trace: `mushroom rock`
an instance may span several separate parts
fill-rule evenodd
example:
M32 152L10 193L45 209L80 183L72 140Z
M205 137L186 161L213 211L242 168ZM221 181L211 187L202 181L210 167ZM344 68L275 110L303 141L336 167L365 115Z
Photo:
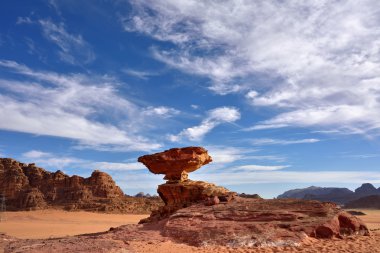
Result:
M145 155L138 158L138 162L143 163L152 173L157 174L163 174L165 175L164 179L170 182L186 181L188 178L188 173L194 171L198 169L202 166L211 162L212 158L208 155L207 150L201 147L186 147L184 148L175 148L158 153L150 155Z
M250 195L252 198L241 197L225 188L206 182L189 180L183 176L199 168L203 165L211 162L211 158L205 149L198 147L190 147L179 149L173 149L151 155L142 156L137 160L142 162L154 173L165 174L166 183L158 186L158 193L166 205L151 213L150 217L139 222L160 224L163 235L188 244L198 246L210 245L239 246L251 247L256 246L275 246L298 245L309 237L330 239L334 238L341 238L348 235L369 235L369 230L360 219L340 209L337 205L332 203L306 200L286 199L276 199L270 200L262 199L257 195Z
M187 147L183 148L175 148L151 155L145 155L138 158L138 161L144 164L153 174L164 174L167 182L158 186L157 192L166 205L154 212L148 220L143 220L142 223L161 219L169 215L177 210L191 205L195 203L204 202L206 205L210 198L216 202L215 197L219 198L220 202L226 202L231 200L236 194L223 187L211 183L200 181L193 181L188 178L188 173L197 170L202 166L211 162L212 158L208 154L207 150L201 147Z

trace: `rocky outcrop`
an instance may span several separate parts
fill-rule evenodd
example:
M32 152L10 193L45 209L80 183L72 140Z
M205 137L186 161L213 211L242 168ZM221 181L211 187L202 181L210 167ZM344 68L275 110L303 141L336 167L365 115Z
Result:
M116 185L111 176L101 171L95 170L88 179L78 176L69 176L58 170L59 171L53 173L38 167L34 164L24 164L12 159L5 158L0 160L0 189L6 199L7 210L32 210L50 208L48 207L62 208L68 210L82 210L108 212L123 213L137 212L138 213L148 213L159 206L161 202L156 198L148 199L139 199L125 196L121 189Z
M161 224L163 234L175 240L198 246L212 245L237 246L267 246L296 245L309 237L320 238L327 238L340 237L353 234L368 235L369 231L363 222L356 217L340 209L336 204L305 200L285 199L265 200L256 195L252 195L253 198L243 198L225 188L210 183L199 181L193 181L177 176L175 182L171 176L166 178L170 180L159 186L157 191L166 205L154 213L147 219L141 221L141 223L156 223ZM179 164L186 166L181 151L185 150L188 158L192 150L201 150L204 157L209 157L206 150L195 147L181 149L173 149L161 153L140 157L139 161L149 161L150 170L155 167L154 160L159 161L160 171L166 175L172 175L170 171L171 165L178 176L180 171L187 171L183 167L175 164L175 157L179 157ZM163 167L165 157L170 157L167 167ZM197 167L203 163L196 161ZM172 156L174 150L177 156ZM194 159L197 159L197 155L193 155Z
M282 200L247 199L237 197L232 202L210 206L202 204L197 204L187 208L181 209L171 215L165 223L163 230L165 235L174 238L179 241L198 246L213 245L221 245L233 247L272 246L296 245L309 237L330 239L334 237L356 234L364 235L368 234L368 230L359 219L339 209L334 203L322 203L317 201L295 200L286 199Z
M162 200L164 201L165 205L151 214L149 218L141 221L141 223L156 221L167 217L174 212L179 209L190 206L195 203L203 202L212 203L212 199L216 197L219 202L229 202L236 194L223 187L217 186L211 183L200 181L193 181L188 178L188 173L197 170L203 165L210 163L212 159L208 154L207 150L201 147L186 147L184 148L174 148L163 152L150 155L145 155L138 158L138 161L147 166L150 171L156 174L165 174L166 183L159 185L157 191Z
M159 153L139 157L138 161L144 164L152 173L157 174L163 174L165 175L164 179L166 180L175 182L180 181L184 181L188 179L188 173L194 171L198 169L202 166L211 162L212 160L205 149L201 147L188 147L184 148L175 148Z

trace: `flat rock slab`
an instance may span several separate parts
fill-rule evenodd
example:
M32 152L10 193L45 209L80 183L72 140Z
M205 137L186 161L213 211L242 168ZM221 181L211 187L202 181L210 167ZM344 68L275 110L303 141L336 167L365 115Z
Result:
M286 199L282 200L247 199L237 198L230 202L209 206L198 204L179 210L170 216L163 228L163 234L178 241L197 246L220 245L233 247L272 246L297 245L309 237L322 238L330 238L356 234L368 235L368 230L362 221L338 208L334 203L322 203L317 201L295 200Z

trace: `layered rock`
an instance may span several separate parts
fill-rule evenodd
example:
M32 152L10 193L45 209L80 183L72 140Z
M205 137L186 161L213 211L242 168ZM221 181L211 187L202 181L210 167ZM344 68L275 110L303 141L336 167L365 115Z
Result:
M153 213L150 218L140 221L143 223L162 219L179 209L189 206L195 203L204 202L212 203L215 196L220 201L225 202L231 200L236 194L223 187L217 186L211 183L200 181L193 181L188 178L188 173L197 170L202 166L211 162L212 158L208 154L207 150L201 147L187 147L183 148L174 148L163 152L150 155L145 155L138 158L138 161L146 165L151 172L157 174L164 174L167 182L158 186L157 192L166 205Z
M280 200L248 199L236 197L233 201L226 203L209 206L202 204L197 204L179 210L170 216L163 226L163 234L179 241L198 246L221 245L233 247L274 246L298 245L309 237L329 239L336 237L341 238L342 236L355 234L368 235L368 230L361 220L339 209L335 204L312 201L288 199Z
M212 160L205 149L201 147L188 147L184 148L175 148L159 153L139 157L138 161L144 164L152 173L157 174L163 174L165 175L164 179L170 181L184 181L188 179L188 173L194 171L198 169L202 166L211 162Z
M318 201L281 199L269 200L262 199L257 195L252 195L247 198L243 198L225 188L210 183L199 181L192 181L180 176L183 171L187 171L184 157L192 157L196 160L197 168L202 164L202 160L197 157L195 150L201 150L204 157L209 157L206 150L196 147L190 147L181 149L173 149L156 154L143 156L138 159L148 165L151 171L165 174L168 181L164 184L158 186L158 193L166 205L140 223L161 224L163 234L178 241L198 246L212 245L237 246L268 246L297 245L309 237L320 238L332 238L355 234L368 235L369 231L363 222L356 217L340 209L335 203L323 203ZM175 157L179 158L179 163L175 164ZM203 160L211 162L211 157ZM165 163L166 157L170 162ZM158 165L153 164L158 160ZM193 149L194 155L190 154ZM170 175L176 174L175 178ZM170 166L173 166L173 173ZM182 155L182 150L186 152Z
M44 209L50 207L62 208L68 210L81 210L123 213L128 212L148 213L160 205L160 201L156 199L137 199L125 196L121 189L117 186L111 176L101 171L95 170L88 179L78 176L69 176L58 170L59 171L53 173L38 167L33 164L24 164L12 159L5 158L0 160L0 190L4 195L6 199L7 210L29 210Z

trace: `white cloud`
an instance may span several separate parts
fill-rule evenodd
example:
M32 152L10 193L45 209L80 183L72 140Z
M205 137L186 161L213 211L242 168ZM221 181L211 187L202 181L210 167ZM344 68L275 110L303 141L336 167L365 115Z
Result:
M43 19L35 21L28 17L18 17L16 24L36 24L40 25L42 29L42 33L45 38L55 44L59 48L58 53L59 58L63 61L70 64L75 65L87 64L95 60L95 55L90 44L83 39L82 35L78 35L72 34L67 31L66 25L62 22L57 24L51 21L52 20Z
M52 154L45 152L44 152L37 150L32 150L22 154L23 157L28 158L39 158L48 157Z
M380 172L362 171L246 171L243 173L227 172L208 174L202 173L192 174L192 180L204 180L206 177L208 181L221 185L235 185L250 184L273 183L298 183L305 184L328 183L337 183L341 182L358 184L362 184L363 182L380 183Z
M159 75L159 73L155 72L143 71L131 69L126 68L122 70L125 74L141 79L146 80L150 77L153 76Z
M219 125L225 123L231 123L237 121L240 117L240 113L237 108L231 107L220 107L211 110L207 112L207 116L200 124L200 125L184 129L177 135L170 135L168 139L174 142L179 141L184 137L185 137L192 141L198 141L202 139L206 134Z
M31 150L26 152L21 155L21 159L24 161L35 163L39 166L44 166L55 169L72 168L84 168L93 170L98 169L104 171L129 171L146 170L146 168L143 164L136 162L128 162L124 163L116 162L96 162L88 160L76 158L71 156L59 155L51 153L41 151L37 150Z
M71 34L67 31L64 23L56 24L49 20L39 20L38 22L41 26L43 30L43 35L49 40L57 45L60 49L58 53L59 56L62 61L75 65L82 64L82 63L86 64L91 62L95 59L95 55L91 48L91 45L85 41L81 35L77 35Z
M18 17L16 23L17 24L31 24L34 22L28 17Z
M324 131L337 130L344 133L375 134L380 133L380 87L380 21L379 16L380 2L375 0L321 1L252 1L244 0L211 1L192 0L186 1L175 1L171 0L157 1L150 0L144 1L132 0L133 13L122 20L125 29L130 32L140 32L162 41L170 41L175 47L170 50L152 48L153 57L185 72L208 77L212 80L211 90L220 94L235 92L247 93L246 98L254 107L272 107L278 115L258 123L252 129L257 130L284 127L309 127Z
M216 146L208 146L210 147L206 147L208 151L208 153L212 158L213 162L211 163L216 164L222 164L231 163L240 160L244 159L244 158L247 153L247 149L241 148L232 147ZM257 150L252 150L249 152L254 152Z
M241 165L243 166L239 166L232 169L232 171L271 171L280 170L289 167L288 165L251 165Z
M66 168L70 166L81 166L88 162L85 160L67 156L60 156L50 153L37 150L32 150L27 152L26 152L21 155L21 158L23 162L25 161L31 163L36 163L38 167L39 166L43 167L45 166L51 168L57 169L61 169Z
M275 139L259 138L260 139L255 139L251 140L251 143L254 145L285 145L298 144L311 143L315 143L320 141L321 140L312 138L308 139L290 140Z
M90 165L95 168L98 169L105 171L129 171L142 170L146 170L147 168L142 164L137 162L133 163L124 163L106 162L96 162Z
M151 106L146 108L145 108L142 113L143 114L147 116L157 116L165 118L168 118L179 114L181 112L177 110L176 109L164 106L153 107Z
M36 134L68 138L77 141L80 147L90 148L102 150L116 150L120 151L137 150L147 151L159 148L161 145L136 133L136 125L130 127L124 123L127 119L139 119L139 107L126 99L118 95L115 87L118 81L106 76L89 76L78 74L59 75L53 72L44 72L30 69L15 62L0 60L0 67L6 68L22 77L23 81L0 79L0 89L7 92L0 94L2 105L0 109L0 117L7 120L0 121L0 129Z
M342 157L346 158L363 159L375 158L380 157L380 154L345 154L347 155L342 155Z

